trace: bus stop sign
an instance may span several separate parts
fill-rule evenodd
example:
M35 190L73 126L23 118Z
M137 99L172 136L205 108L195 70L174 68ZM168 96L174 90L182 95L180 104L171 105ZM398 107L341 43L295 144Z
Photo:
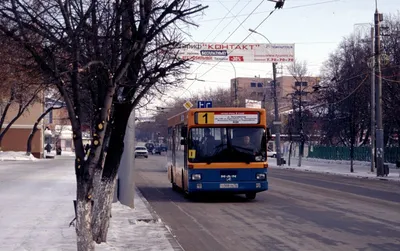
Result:
M198 101L197 105L199 109L200 108L212 108L212 101Z

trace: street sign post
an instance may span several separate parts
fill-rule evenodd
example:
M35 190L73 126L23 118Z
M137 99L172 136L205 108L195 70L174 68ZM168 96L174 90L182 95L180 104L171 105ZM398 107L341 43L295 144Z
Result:
M212 108L212 101L198 101L197 105L199 109L200 108Z

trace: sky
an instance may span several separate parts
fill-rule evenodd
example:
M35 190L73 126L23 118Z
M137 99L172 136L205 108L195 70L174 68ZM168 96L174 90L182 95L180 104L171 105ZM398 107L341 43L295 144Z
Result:
M369 34L369 27L368 23L372 24L375 10L375 0L286 0L283 8L276 11L256 30L265 36L273 43L295 43L295 60L300 61L306 61L310 76L318 76L324 61L328 59L330 53L334 52L343 38L354 32L360 32L364 34ZM249 33L248 28L254 29L274 9L275 3L265 0L191 0L192 4L199 3L209 6L202 15L194 19L199 26L184 29L187 33L187 42L221 42L240 43ZM229 63L224 62L214 66L215 62L207 62L203 63L193 63L187 78L192 79L196 78L202 81L186 80L185 89L172 90L160 100L154 102L149 106L150 110L138 112L143 116L151 115L151 109L157 106L163 106L166 100L176 97L188 97L192 94L206 89L229 88L230 79L235 77L233 66ZM272 77L272 65L268 63L233 63L236 70L236 77ZM385 14L389 13L396 14L400 9L399 0L378 0L378 12ZM257 34L251 34L244 43L266 43L266 39ZM286 68L289 64L278 64L278 75L289 75Z

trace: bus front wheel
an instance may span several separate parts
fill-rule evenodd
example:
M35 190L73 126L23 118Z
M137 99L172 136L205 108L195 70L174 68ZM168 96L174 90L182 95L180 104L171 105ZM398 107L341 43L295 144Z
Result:
M256 193L246 193L245 196L247 200L254 200L256 197Z
M171 176L172 190L176 191L177 190L177 186L174 181L174 179L172 167L171 168Z

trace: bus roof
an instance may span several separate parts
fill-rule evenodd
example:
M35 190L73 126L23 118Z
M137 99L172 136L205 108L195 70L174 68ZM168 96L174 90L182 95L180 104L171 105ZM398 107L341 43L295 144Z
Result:
M187 120L188 114L189 113L194 115L197 112L244 112L242 111L249 112L261 112L266 110L263 108L256 108L236 107L214 107L212 108L193 108L175 115L169 118L168 119L168 126L171 126L179 124L187 124Z

